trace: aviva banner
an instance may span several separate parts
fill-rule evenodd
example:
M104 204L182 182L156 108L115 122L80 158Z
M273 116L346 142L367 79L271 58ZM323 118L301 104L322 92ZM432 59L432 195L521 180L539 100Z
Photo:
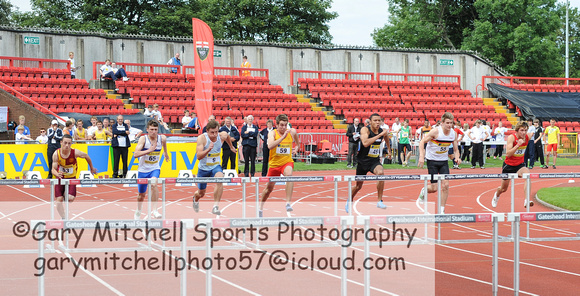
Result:
M22 177L22 171L37 171L41 172L42 179L48 176L47 145L39 144L20 145L14 144L1 144L2 148L0 154L0 171L5 171L8 178ZM167 146L169 153L170 161L166 162L162 156L161 160L162 164L160 177L177 177L180 170L191 170L195 175L197 171L196 143L168 143ZM73 144L72 148L86 152L90 156L94 166L98 171L97 176L112 175L112 164L113 162L111 145L105 144ZM133 157L134 148L137 146L133 144L129 149L129 159L128 170L138 170L138 160ZM79 171L88 170L88 165L84 159L78 159ZM122 163L120 167L122 170Z

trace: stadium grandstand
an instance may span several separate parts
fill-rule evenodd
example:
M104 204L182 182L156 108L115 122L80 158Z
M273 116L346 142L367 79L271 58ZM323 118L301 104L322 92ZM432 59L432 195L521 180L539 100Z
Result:
M293 48L289 45L254 44L246 45L216 41L213 87L213 112L219 122L230 116L239 127L246 115L254 115L257 125L262 126L282 110L290 116L292 125L301 133L320 133L343 134L355 117L364 119L374 112L380 113L388 125L396 118L409 119L412 129L420 128L427 119L434 125L444 111L450 111L462 122L471 124L478 119L483 119L493 126L501 122L509 128L521 119L540 118L545 126L549 118L560 119L563 132L579 132L580 128L578 118L569 114L564 118L556 112L527 108L525 100L509 99L492 87L488 91L488 83L494 83L517 91L515 96L529 92L542 93L575 94L580 88L576 79L564 79L509 77L494 64L469 52L390 50L347 48L337 48L322 52L313 45L309 48ZM68 61L49 58L31 45L19 45L3 52L14 52L19 56L0 56L0 86L8 93L48 115L74 116L78 113L93 116L140 115L148 105L157 104L170 128L166 133L180 133L183 110L194 110L195 68L184 56L184 66L179 66L176 74L172 73L173 67L160 62L166 59L154 54L154 50L163 51L170 57L173 51L180 51L186 56L192 45L186 38L154 40L126 41L95 36L96 41L71 34L61 38L63 42L80 44L77 64L85 65L77 72L77 79L71 79ZM97 74L104 58L86 50L89 46L104 50L109 58L124 57L116 63L125 69L130 80L104 81ZM236 67L238 57L236 53L240 47L242 53L257 61L249 76L242 75L244 68ZM51 48L52 57L66 55L67 49L54 54L56 34L48 30L44 32L45 48ZM1 31L4 40L17 40L29 32L14 30ZM339 152L344 137L337 137L333 146L333 152ZM132 42L145 48L136 52L126 53ZM328 64L328 69L312 70L307 68L324 68L327 60L340 61L335 64ZM357 62L361 69L374 70L366 72L350 71ZM277 57L285 53L286 63L280 63ZM159 46L158 41L165 41L167 45ZM144 60L141 64L127 60ZM349 71L334 71L340 67ZM577 106L577 101L571 100L571 104ZM115 46L120 41L120 50ZM359 60L350 58L358 55ZM386 73L383 69L394 70Z

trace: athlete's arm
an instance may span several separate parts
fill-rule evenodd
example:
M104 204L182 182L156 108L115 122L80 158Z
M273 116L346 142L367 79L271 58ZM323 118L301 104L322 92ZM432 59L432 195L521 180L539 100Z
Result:
M290 131L290 129L286 129L286 132L277 140L275 140L275 132L273 131L268 134L268 148L271 150L278 146L285 138L288 134Z
M515 137L514 135L510 135L507 140L506 149L506 158L508 157L512 157L514 154L523 143L524 145L525 140L523 139L518 139L517 143L514 147L514 143Z
M206 146L206 141L207 141L205 136L199 136L197 142L197 147L196 149L197 153L197 157L199 161L200 160L206 157L209 153L209 152L213 147L213 143L210 142L209 146L207 150L204 150L205 144Z
M296 154L298 151L300 146L300 142L298 134L296 130L296 129L293 128L289 130L292 136L293 140L293 141L296 145L297 146L293 147L293 154Z
M222 131L221 133L220 131L220 137L223 144L224 140L228 145L231 151L235 153L236 151L237 150L233 147L232 140L232 139L226 131Z
M419 149L420 153L418 162L418 166L422 168L424 163L426 150L425 149L425 144L432 140L437 138L438 136L438 129L433 129L428 133L426 134L420 142L419 145Z
M372 144L380 137L384 136L384 135L389 132L386 130L382 130L384 131L374 137L370 138L368 138L370 133L370 131L367 127L363 127L361 130L361 143L364 147L368 147Z
M64 177L63 176L63 174L58 171L58 165L59 167L58 160L58 150L54 152L52 156L53 160L52 165L52 173L55 177L60 178Z
M140 138L138 143L134 151L134 158L137 158L147 154L152 151L151 148L153 148L154 149L156 145L151 145L151 146L150 150L147 150L143 151L144 146L145 142L145 137L141 137L143 138Z
M166 162L169 162L169 159L167 145L166 137L165 135L161 135L162 144L163 148L164 157Z
M92 174L96 174L97 172L96 168L93 167L92 161L88 154L84 152L77 150L75 150L75 156L79 158L82 158L86 160Z

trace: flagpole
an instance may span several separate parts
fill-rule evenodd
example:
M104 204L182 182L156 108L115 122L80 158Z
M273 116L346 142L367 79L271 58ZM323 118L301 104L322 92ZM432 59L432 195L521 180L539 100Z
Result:
M565 78L569 78L569 0L567 0L566 3L566 45L565 64ZM566 82L567 86L568 84L568 79Z

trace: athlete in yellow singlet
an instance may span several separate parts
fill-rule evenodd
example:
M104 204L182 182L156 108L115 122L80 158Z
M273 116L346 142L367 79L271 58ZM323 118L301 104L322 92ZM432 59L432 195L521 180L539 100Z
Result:
M102 121L99 120L97 123L97 129L94 133L93 135L93 139L99 141L99 143L103 143L107 140L107 136L106 131L107 130L103 129L103 125Z
M294 162L292 158L292 154L295 154L300 146L300 142L296 130L292 128L288 129L288 118L285 114L281 114L276 117L277 129L271 131L268 135L267 145L270 150L269 159L269 165L267 177L284 175L285 176L292 176L293 172ZM263 208L264 204L270 195L276 182L268 182L267 186L261 194L261 200L259 212L259 217L263 217ZM286 210L289 212L293 210L290 204L292 196L294 182L286 182Z
M83 120L79 119L76 123L77 126L74 135L74 140L77 141L79 140L83 141L88 139L86 137L87 133L86 129L84 129L83 124Z

